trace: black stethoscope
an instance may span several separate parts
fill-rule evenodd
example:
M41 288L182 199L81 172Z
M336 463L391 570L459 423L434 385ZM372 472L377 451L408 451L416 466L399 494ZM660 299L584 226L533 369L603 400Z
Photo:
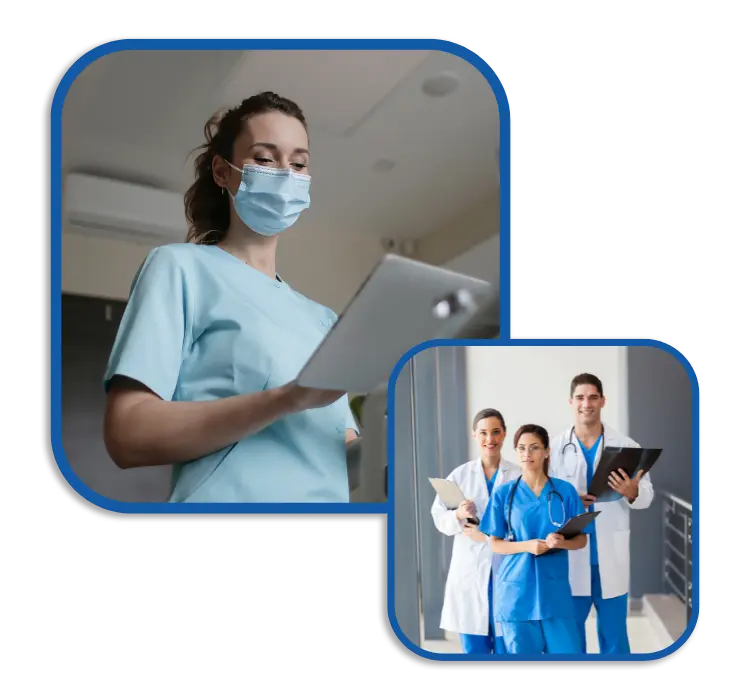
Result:
M573 447L573 453L576 459L578 454L577 447L575 443L578 441L576 437L574 442L574 436L575 427L572 427L570 430L568 442L563 446L560 453L565 464L566 458L566 451L568 447ZM605 430L604 425L602 425L601 442L601 448L603 451L605 444Z
M553 485L552 481L548 476L548 481L550 488L547 498L548 514L551 524L556 527L562 527L566 520L565 506L562 497ZM512 510L514 497L519 484L523 477L519 476L511 489L508 508L508 525L509 533L507 541L512 542L516 540L512 525ZM562 508L563 518L563 522L557 522L552 518L551 501L553 495L559 499Z

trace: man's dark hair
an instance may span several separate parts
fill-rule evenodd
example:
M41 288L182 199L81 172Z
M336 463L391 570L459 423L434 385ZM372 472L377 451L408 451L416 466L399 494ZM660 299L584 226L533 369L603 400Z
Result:
M576 375L571 382L570 393L570 397L572 398L578 386L587 384L595 386L600 396L604 396L602 382L597 376L589 373L581 373L583 374Z

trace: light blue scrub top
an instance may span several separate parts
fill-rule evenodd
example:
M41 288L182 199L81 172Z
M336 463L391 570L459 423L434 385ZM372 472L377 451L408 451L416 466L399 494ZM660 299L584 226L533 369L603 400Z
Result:
M281 386L293 380L336 320L335 313L297 293L279 278L274 280L216 246L187 243L162 246L151 251L137 274L106 370L105 388L116 374L133 378L167 401L205 401L256 392ZM260 431L201 459L174 465L172 502L349 502L345 439L346 428L358 430L346 396L331 405L290 415Z
M580 446L587 465L587 488L589 488L594 474L594 464L597 452L602 439L601 434L592 447L588 449L578 440ZM590 562L593 567L599 565L596 531L592 524L589 537L590 549ZM594 510L593 505L588 508L589 513Z
M501 622L516 622L575 616L573 599L568 576L568 554L566 550L559 550L540 557L526 552L504 556L495 581L495 620ZM560 528L551 523L549 512L556 523L562 523L583 512L582 503L574 487L566 481L555 478L548 480L538 498L522 479L518 485L513 502L513 531L517 541L541 539ZM516 479L494 490L478 529L486 535L506 539L510 530L507 519L510 494ZM548 495L551 491L550 481L563 500L552 494L548 511Z

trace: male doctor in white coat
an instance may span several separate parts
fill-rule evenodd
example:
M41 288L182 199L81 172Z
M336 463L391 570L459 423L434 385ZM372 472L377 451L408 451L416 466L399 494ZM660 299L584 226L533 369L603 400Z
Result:
M593 374L580 374L572 379L569 402L573 411L574 425L552 441L550 475L566 480L575 486L585 506L599 511L586 548L568 552L570 581L575 604L577 622L585 650L585 622L593 604L596 610L600 654L625 654L630 652L627 630L628 597L630 573L630 510L648 508L653 499L653 488L648 474L636 473L632 481L624 471L614 472L608 483L615 493L604 496L598 500L588 495L587 491L604 447L639 447L638 443L601 422L601 411L606 402L601 381Z
M505 422L499 411L489 408L479 412L473 420L473 437L480 448L480 459L460 465L448 475L447 479L455 482L466 499L457 510L448 510L438 495L430 511L438 531L454 538L451 561L446 584L445 595L440 625L442 629L459 633L462 649L467 654L500 654L505 652L500 626L494 624L492 574L497 568L502 555L493 555L487 537L477 530L477 526L468 522L469 518L481 519L493 490L508 481L520 477L521 471L519 467L502 459L501 451L507 432Z

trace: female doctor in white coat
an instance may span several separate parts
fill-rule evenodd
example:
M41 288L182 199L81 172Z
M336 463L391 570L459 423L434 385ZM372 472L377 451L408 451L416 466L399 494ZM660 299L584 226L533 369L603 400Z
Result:
M632 480L623 472L610 476L610 490L597 500L586 493L605 447L640 447L637 443L601 421L601 410L606 402L601 381L593 374L579 374L571 381L570 401L575 423L552 441L550 475L567 481L575 487L587 508L600 511L586 547L569 553L569 573L578 626L585 644L585 622L593 605L597 612L597 628L600 654L626 654L630 652L627 629L628 598L630 575L630 510L649 508L654 496L650 475L635 474Z
M475 654L506 653L499 626L495 629L492 610L493 605L492 574L499 564L502 555L493 555L487 537L466 520L471 517L481 520L491 493L502 484L521 476L521 468L502 459L501 452L506 433L505 421L499 411L489 408L479 412L473 420L473 436L480 449L480 459L460 465L448 475L447 479L456 482L466 499L457 510L448 510L438 495L430 511L439 532L454 538L450 568L447 579L440 627L448 631L459 633L463 652Z

